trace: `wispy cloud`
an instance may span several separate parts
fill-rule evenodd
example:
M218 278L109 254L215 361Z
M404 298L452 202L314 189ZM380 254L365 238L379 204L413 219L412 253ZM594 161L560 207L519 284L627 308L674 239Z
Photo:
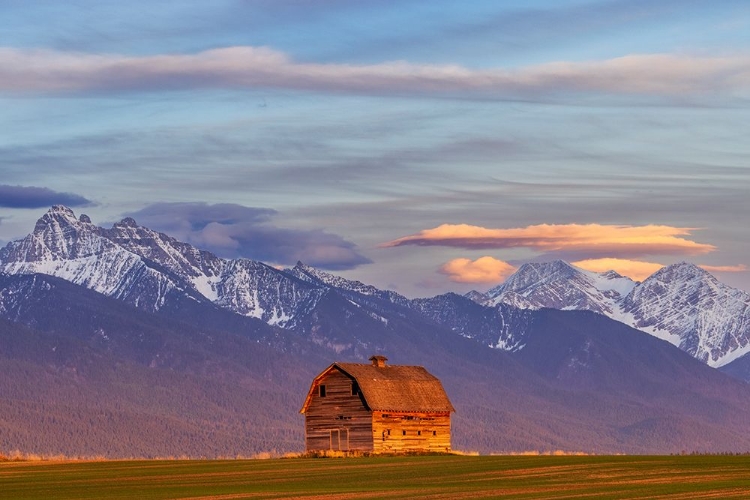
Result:
M97 54L9 48L0 48L0 91L22 94L35 93L67 93L177 90L203 88L274 88L332 92L346 92L378 95L383 93L469 95L487 98L504 98L564 92L590 92L625 95L640 94L667 97L726 93L750 88L750 56L704 57L663 54L638 54L591 62L555 62L519 68L473 69L458 65L428 65L397 61L374 64L328 64L297 62L284 53L267 47L237 46L204 51L194 54L169 54L137 57L114 54Z
M622 257L646 255L701 255L715 250L716 246L696 242L682 237L690 235L695 229L653 225L637 226L591 224L565 224L561 225L545 224L528 226L524 228L494 229L464 224L445 224L432 229L423 230L416 234L383 243L381 247L394 247L407 245L430 246L443 246L470 249L490 249L527 248L543 252L588 252L598 255L610 255L616 257Z
M731 273L740 272L744 272L748 271L748 267L743 264L738 265L725 265L721 266L711 265L698 265L703 269L710 272L733 272Z
M77 194L54 191L48 188L43 187L6 185L0 184L0 207L9 208L42 208L57 204L61 204L74 207L92 205L91 201Z
M600 259L589 259L573 262L572 264L583 269L595 272L604 272L612 270L622 275L637 281L642 281L663 267L663 264L633 260L610 258L602 258Z
M319 268L331 270L347 270L372 261L360 254L354 244L337 235L318 229L307 230L280 228L268 222L277 212L271 209L250 207L233 204L177 203L155 203L135 212L127 214L143 225L163 232L201 248L210 250L223 257L244 257L274 264L289 265L301 261Z
M467 258L460 258L454 259L442 265L439 270L440 273L448 276L451 281L459 283L497 283L503 280L515 272L516 268L508 263L490 256L484 256L472 261Z

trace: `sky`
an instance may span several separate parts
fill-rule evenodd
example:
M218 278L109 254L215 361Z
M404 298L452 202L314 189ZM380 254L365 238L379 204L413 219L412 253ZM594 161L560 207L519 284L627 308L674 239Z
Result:
M283 268L299 262L413 297L491 289L524 263L563 259L593 271L614 270L640 281L663 266L685 260L702 266L725 283L750 291L750 195L750 3L745 0L565 0L483 1L339 0L91 1L3 0L0 13L0 245L24 237L52 204L62 204L106 227L125 217L227 258L250 258Z

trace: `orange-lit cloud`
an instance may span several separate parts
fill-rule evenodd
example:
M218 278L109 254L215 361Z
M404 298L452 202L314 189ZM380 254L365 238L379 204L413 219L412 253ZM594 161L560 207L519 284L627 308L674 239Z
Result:
M739 265L716 266L710 265L699 265L699 267L707 271L712 272L743 272L748 271L748 266L741 264Z
M431 246L443 246L473 249L527 248L544 252L578 252L617 257L629 257L643 255L698 255L708 253L715 250L716 246L696 242L683 237L691 235L695 228L682 228L659 225L635 226L588 224L567 224L563 225L545 224L528 226L524 228L494 229L464 224L445 224L432 229L423 230L415 234L384 243L381 247L392 247L408 245Z
M663 264L625 259L609 258L603 258L599 259L589 259L573 262L571 264L586 270L600 273L613 270L622 275L637 281L642 281L663 267Z
M484 256L473 261L467 258L458 258L450 261L442 265L439 271L443 274L447 275L451 281L462 283L498 283L516 271L515 267L501 260L488 256Z

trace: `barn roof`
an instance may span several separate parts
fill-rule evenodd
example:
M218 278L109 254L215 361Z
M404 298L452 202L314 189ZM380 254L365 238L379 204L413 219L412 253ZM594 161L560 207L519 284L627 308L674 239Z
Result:
M332 370L339 370L356 381L368 408L374 411L396 411L438 413L455 411L440 381L423 367L400 365L376 366L372 364L344 363L337 362L331 365L314 380L307 398L301 412L305 412L311 400L311 395L321 380Z

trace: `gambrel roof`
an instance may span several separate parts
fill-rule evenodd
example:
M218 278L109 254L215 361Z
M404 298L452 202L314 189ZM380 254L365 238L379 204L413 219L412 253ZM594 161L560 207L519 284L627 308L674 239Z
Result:
M312 395L324 377L333 370L338 370L357 383L367 407L372 411L391 411L437 413L455 411L440 381L423 367L399 365L377 366L370 364L346 363L335 362L314 379L301 412L305 413L312 399Z

